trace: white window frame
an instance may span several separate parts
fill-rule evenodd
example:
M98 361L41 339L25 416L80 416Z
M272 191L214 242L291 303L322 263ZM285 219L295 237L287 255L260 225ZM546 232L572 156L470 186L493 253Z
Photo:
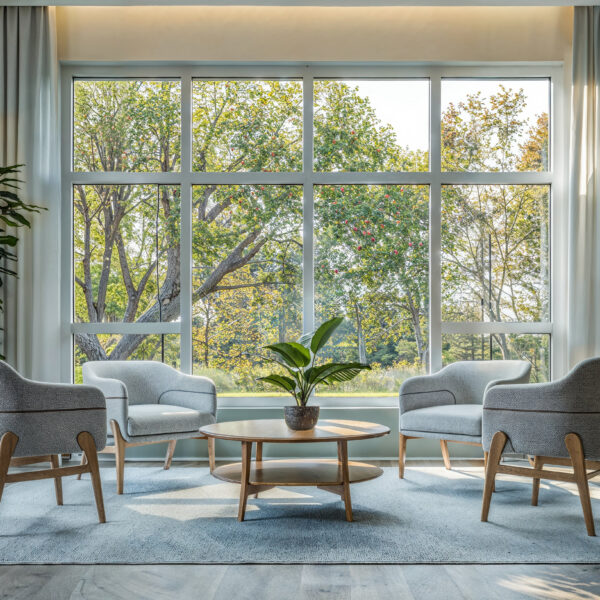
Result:
M71 63L61 65L61 86L62 241L61 248L61 379L71 381L73 371L73 334L78 333L113 333L180 334L180 370L192 373L192 306L191 297L192 255L192 186L211 184L272 184L303 185L303 209L303 329L308 332L314 328L314 231L314 186L324 184L428 185L430 202L429 325L430 368L433 373L442 367L442 334L551 334L551 375L560 376L566 371L565 334L566 229L567 217L564 174L566 159L565 105L562 62L539 63L515 63L410 65L406 64L290 64L278 65L256 64L115 64ZM551 190L551 313L549 322L527 323L479 322L441 322L441 189L446 184L518 184L549 185ZM153 184L180 185L181 203L181 316L179 321L160 323L73 323L73 232L72 185L98 183L116 184ZM320 79L348 79L425 78L430 80L430 172L344 172L318 173L313 170L313 81ZM303 170L295 173L256 172L216 173L192 171L192 81L196 78L233 79L301 79L303 83ZM551 82L550 166L547 172L492 173L488 172L441 172L441 83L443 78L522 79L549 78ZM181 83L181 171L144 173L104 172L85 173L72 171L73 79L150 78L179 79Z

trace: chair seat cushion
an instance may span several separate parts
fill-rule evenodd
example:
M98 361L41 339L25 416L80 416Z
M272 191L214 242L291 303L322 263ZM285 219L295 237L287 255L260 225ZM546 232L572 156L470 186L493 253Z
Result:
M162 404L140 404L129 406L128 425L128 435L133 436L141 436L189 432L195 432L203 425L214 422L213 415L184 407Z
M474 436L481 436L482 430L482 405L476 404L453 404L451 405L443 405L418 409L406 412L401 415L401 430L419 431L435 433Z

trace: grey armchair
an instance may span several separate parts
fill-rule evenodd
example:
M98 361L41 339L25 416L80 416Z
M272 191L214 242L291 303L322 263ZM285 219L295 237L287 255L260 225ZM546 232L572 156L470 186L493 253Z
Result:
M528 383L531 367L530 362L513 360L507 361L496 361L463 361L454 363L431 375L418 376L407 379L400 387L399 401L400 405L399 430L399 477L403 479L407 439L424 438L439 439L446 469L451 468L447 445L448 441L481 446L482 404L485 391L496 385L511 383Z
M501 473L533 477L532 505L538 505L540 479L545 479L575 482L578 488L588 535L593 536L595 532L588 483L588 479L600 474L600 358L592 358L579 363L563 378L552 383L504 386L488 390L485 396L483 410L483 448L490 453L486 473L481 521L487 521L496 474ZM527 454L532 468L499 464L503 452ZM544 464L571 465L573 473L544 469Z
M36 382L23 378L9 365L0 360L0 500L6 483L51 478L55 479L55 491L58 506L63 504L62 477L90 472L93 486L99 521L105 523L105 515L97 455L97 451L104 447L106 439L106 416L105 400L101 391L93 387L44 383ZM85 466L59 467L59 454L77 452L83 450L88 462ZM10 466L21 466L49 461L51 469L12 473L8 473Z
M83 365L83 383L96 386L102 390L106 399L106 415L112 436L104 452L115 454L117 473L117 494L123 494L125 449L130 447L163 442L169 442L164 467L170 467L177 440L206 438L198 432L201 426L216 422L216 390L213 382L209 378L186 375L167 365L152 361L90 361ZM210 469L214 469L214 439L208 439Z

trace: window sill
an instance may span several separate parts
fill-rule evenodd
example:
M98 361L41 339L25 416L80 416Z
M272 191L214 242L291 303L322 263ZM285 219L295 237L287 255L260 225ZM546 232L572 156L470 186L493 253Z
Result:
M311 403L327 409L348 409L367 408L398 409L398 398L395 396L345 396L331 397L327 396L314 398ZM281 397L265 396L231 396L223 395L218 397L217 405L219 410L226 409L266 409L279 408L293 404L291 398L280 396Z

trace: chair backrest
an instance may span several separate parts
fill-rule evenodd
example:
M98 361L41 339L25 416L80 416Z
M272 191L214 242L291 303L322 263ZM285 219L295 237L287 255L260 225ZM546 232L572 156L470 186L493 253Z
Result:
M456 404L482 404L486 390L499 382L507 380L516 383L528 383L531 367L530 362L518 360L488 360L486 361L460 361L449 365L439 372L451 377L454 387L453 392L456 398Z
M179 373L170 366L154 361L108 361L91 361L84 364L82 369L84 382L86 382L86 375L91 374L102 378L115 379L123 382L127 389L128 404L132 405L139 404L152 404L157 403L162 392L173 387L173 383Z

